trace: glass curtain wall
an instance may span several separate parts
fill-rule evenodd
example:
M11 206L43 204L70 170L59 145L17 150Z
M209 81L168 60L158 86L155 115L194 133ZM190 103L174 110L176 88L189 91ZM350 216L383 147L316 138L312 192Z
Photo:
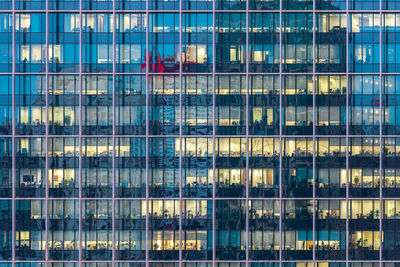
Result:
M0 267L317 267L400 267L400 262L400 90L400 14L400 0L49 0L0 0Z

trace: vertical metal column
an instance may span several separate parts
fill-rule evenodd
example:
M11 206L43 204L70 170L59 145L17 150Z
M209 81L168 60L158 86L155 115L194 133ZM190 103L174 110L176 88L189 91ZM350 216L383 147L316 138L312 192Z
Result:
M115 266L116 254L115 249L116 251L116 239L115 234L116 236L115 217L115 205L116 201L115 198L116 194L115 193L116 175L115 166L117 144L116 143L116 109L115 105L116 91L116 60L117 56L116 43L116 25L117 21L116 12L116 0L113 0L113 9L112 18L113 26L112 24L113 38L113 67L112 82L113 90L112 95L113 129L112 144L113 148L112 159L112 180L111 178L112 184L112 265ZM119 146L118 149L119 152Z
M180 114L179 123L179 141L180 145L179 150L179 204L179 260L179 267L182 267L182 243L183 245L182 236L182 218L183 214L182 205L182 157L183 150L182 131L182 123L183 118L182 113L182 92L183 88L182 83L183 82L182 75L182 64L183 59L182 54L183 49L182 48L182 0L180 0L179 3L180 6L179 11L179 51L178 55L179 61L179 116Z
M146 241L145 245L146 249L146 264L148 267L149 255L149 250L151 246L149 241L150 237L149 224L149 178L149 131L149 82L149 29L150 26L149 19L149 0L147 0L146 3L146 20L145 18L146 24L146 38L145 61L145 77L146 99L146 171L145 175L146 185L146 225Z
M246 77L245 75L246 81L246 138L246 199L246 219L246 225L245 223L246 231L246 256L247 266L250 267L248 262L249 258L249 182L250 178L249 173L249 155L250 151L249 140L249 117L250 119L249 112L249 73L250 54L249 35L249 1L246 1Z
M313 241L312 250L313 266L316 267L316 233L315 235L316 229L316 199L316 155L317 151L316 140L316 114L317 116L316 109L316 83L315 81L316 77L315 73L316 73L316 28L316 15L315 11L316 7L316 1L313 1L313 14L312 12L313 20L312 34L313 36L312 40L313 58L313 67L312 82L313 86L312 90L313 96L312 94L313 102L313 130L312 128L313 134L312 139L313 141L312 170L313 179L312 177L313 185L312 199L313 211L312 229Z
M213 248L212 252L213 254L213 267L216 267L215 261L216 261L216 216L215 217L216 209L216 188L215 181L216 181L215 177L216 173L215 174L216 166L216 154L218 150L217 148L216 135L216 97L215 86L216 78L215 80L216 64L216 28L215 1L217 0L213 0L212 6L213 22L212 32L213 44L213 62L212 85L212 93L213 101L212 114L213 118L212 123L213 148L213 156L212 177L213 181L212 185L213 187L212 191L213 215L212 219L213 225L213 232L212 230L213 238L212 246Z
M15 73L16 67L15 69L16 59L16 33L15 35L16 29L16 22L15 15L16 17L15 8L15 1L12 1L12 14L10 23L12 28L12 74L11 78L12 94L12 146L11 150L12 152L12 167L11 174L12 194L12 234L11 232L12 240L12 249L11 247L12 253L12 263L14 267L16 258L15 259L16 236L16 228L15 224L16 210L15 200L16 196L16 161L16 142L15 138L16 132L16 118L15 111L16 113L15 105L16 101L15 100L15 92L16 94L15 85Z
M279 30L279 59L280 57L279 66L279 119L279 142L280 146L279 151L280 149L279 158L279 214L280 212L279 221L279 234L280 238L279 243L280 241L279 252L279 262L281 266L282 264L283 237L282 230L282 207L283 209L282 200L282 193L283 195L282 186L282 164L283 142L286 140L282 138L283 132L283 125L282 127L283 116L282 107L283 109L282 100L282 87L283 83L282 81L283 77L282 73L283 71L283 67L282 63L283 59L283 53L282 49L283 49L282 43L283 37L283 28L282 24L283 24L282 16L283 16L282 10L283 4L282 6L282 1L279 1Z
M346 29L346 164L345 168L346 180L346 198L345 202L346 206L346 231L345 235L346 239L346 246L345 244L346 252L346 267L349 267L348 261L349 259L349 222L348 218L349 210L349 182L350 184L349 175L349 118L350 120L349 111L350 111L349 106L349 93L350 87L349 64L349 36L350 32L349 28L350 24L349 13L349 1L351 0L346 0L346 24L347 22Z
M82 188L83 173L82 168L82 154L83 150L82 145L83 144L82 139L83 110L82 94L83 86L83 77L82 73L83 69L83 55L82 57L83 49L83 44L82 42L83 38L82 34L83 26L82 28L83 22L83 13L82 15L83 1L85 0L80 0L80 7L79 12L80 20L79 24L80 29L79 36L79 91L79 135L78 139L79 145L79 201L78 199L79 212L79 261L82 261L82 247L84 247L82 235Z
M45 91L45 99L46 103L45 112L46 119L45 124L45 172L43 176L44 178L46 191L45 192L45 238L46 240L45 245L45 260L48 261L49 259L49 254L48 250L49 238L48 234L49 234L48 210L49 188L49 182L48 177L49 171L49 152L48 148L49 142L49 93L48 75L49 69L49 62L50 58L49 51L49 22L48 1L46 1L46 14L45 12L46 20L45 18L46 24L45 26L46 30L46 34L45 63L45 87L41 89ZM54 46L52 50L53 54L54 53Z
M382 30L382 25L384 21L382 11L382 0L379 3L379 54L379 86L380 86L379 95L380 124L379 131L379 144L380 148L379 159L379 195L380 199L379 202L380 206L379 219L379 238L380 242L379 251L380 267L382 267L382 263L383 255L382 255L383 235L384 233L382 227L383 227L382 222L384 208L383 207L382 182L383 184L383 167L382 169L383 159L384 147L382 135L383 133L383 112L386 110L383 110L382 101L383 100L382 93L383 87L384 89L383 82L384 82L382 74L383 49Z

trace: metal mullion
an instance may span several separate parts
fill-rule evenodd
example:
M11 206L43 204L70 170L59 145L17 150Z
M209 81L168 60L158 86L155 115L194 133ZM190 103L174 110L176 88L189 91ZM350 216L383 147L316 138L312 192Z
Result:
M313 134L312 138L313 142L313 155L312 159L313 185L312 199L313 207L313 219L312 226L313 232L312 230L313 240L312 250L313 266L316 266L315 260L316 262L316 215L315 217L316 209L316 178L315 180L316 174L316 136L315 138L316 132L316 101L316 85L315 81L316 77L315 73L316 71L316 16L315 11L316 7L315 5L316 1L313 1L313 25L312 32L313 36L312 40L313 58L313 67L312 65L313 71L312 77L313 89L313 111L312 109L313 115Z
M179 267L182 267L182 261L181 263L182 257L182 212L183 214L182 207L182 149L183 146L182 135L182 92L183 88L182 83L182 58L183 60L182 53L183 49L182 48L182 0L178 2L180 6L179 13L179 48L178 52L179 62L179 107L180 113L179 111L180 116L179 123L179 140L180 144L179 163L179 216L179 257L178 255L179 261ZM197 143L197 138L196 141Z
M48 176L49 164L49 156L48 145L49 141L48 137L49 131L49 83L48 85L49 61L50 57L49 52L49 18L48 5L48 1L46 1L46 14L45 12L46 18L46 35L45 62L45 67L46 71L45 76L45 94L46 92L45 99L46 103L45 114L46 118L45 127L45 154L46 152L45 159L45 175L44 173L46 189L45 196L46 196L45 205L45 215L46 213L45 222L45 240L46 238L45 247L45 260L47 261L49 258L49 251L48 244L49 236L48 238L49 233L48 210L49 188Z
M279 197L270 198L266 197L262 197L258 198L254 197L252 197L248 199L251 200L279 200ZM282 200L308 200L311 198L306 197L302 198L299 198L283 197ZM145 198L124 198L116 197L116 200L145 200ZM223 198L225 197L218 197L215 199L222 200L237 200L237 198L231 197ZM82 198L82 200L98 200L111 199L109 198L90 198L84 197L86 198ZM181 199L186 200L203 200L208 198L194 198L186 197ZM400 198L398 197L384 197L381 199L386 200L399 200ZM74 198L67 198L63 197L65 198L57 198L57 200L78 200L81 199L76 197ZM357 197L351 199L364 200L371 200L371 198L365 197ZM343 198L337 197L331 197L333 198L329 198L329 200L343 200ZM149 200L160 200L160 198L154 197L155 198L150 197ZM17 200L23 200L27 198L19 197L14 198ZM173 198L168 198L168 200L180 200L178 199L180 198L177 197ZM12 200L11 196L10 198L2 198L2 200ZM45 200L44 196L43 198L35 198L35 200Z
M304 76L306 73L300 73L281 72L283 73L275 72L268 72L267 75L277 75L281 74L283 75L300 76ZM144 74L131 72L116 72L117 75L126 76L140 76ZM369 72L349 72L350 75L364 75L366 76L377 75L377 73ZM157 76L166 76L177 75L177 73L169 72L164 72L162 73L157 73ZM211 71L202 73L198 72L190 72L190 75L212 75ZM89 76L108 75L104 73L90 72L92 73L85 73L85 76ZM39 73L29 72L25 72L23 73L18 73L18 75L23 76L37 75ZM343 75L343 73L337 72L329 72L329 76L334 76ZM216 75L227 76L232 75L232 73L216 72ZM63 72L62 75L68 76L72 75L76 75L78 73ZM251 72L250 76L255 75L265 75L266 73L255 72ZM2 72L0 75L12 75L12 72ZM327 73L321 72L315 72L316 75L327 75ZM391 75L396 76L400 76L400 73L390 73Z
M212 234L212 251L213 255L212 257L213 263L213 267L215 267L216 255L216 215L215 217L216 209L216 187L215 183L216 161L216 154L217 150L216 133L216 99L215 86L216 78L215 80L216 64L216 24L215 17L216 19L215 5L215 1L213 1L212 8L213 21L212 19L213 26L212 29L212 34L213 42L212 40L213 52L213 62L212 69L213 67L212 78L212 97L213 101L212 108L212 125L213 147L213 156L212 177L213 181L212 186L213 186L212 193L212 203L213 208L212 219L212 225L213 229Z
M78 204L79 212L79 261L82 261L82 249L83 245L82 230L82 182L83 178L82 173L82 134L83 112L82 100L83 80L82 82L83 77L82 72L83 68L82 55L83 50L82 46L83 46L82 42L83 38L82 37L82 29L83 19L82 10L83 0L80 0L80 8L79 13L80 19L79 28L80 26L79 39L79 53L80 57L79 66L79 135L78 139L79 145L79 196Z
M262 197L258 198L254 197L250 197L249 200L279 200L279 197L270 198L266 197ZM302 198L296 197L298 198L284 197L283 196L282 200L309 200L309 198L308 197ZM145 200L145 198L124 198L116 197L116 200ZM218 197L215 199L226 200L237 200L237 198L231 197L223 198L225 197ZM203 200L208 198L194 198L186 197L181 199L186 200ZM384 197L381 199L386 200L399 200L400 198L398 197ZM79 200L80 198L74 197L76 198L67 198L63 197L65 198L57 198L57 200ZM84 200L104 200L105 198L90 198L84 197L86 198L81 198ZM357 197L353 199L362 200L371 200L371 198L365 197ZM333 198L329 198L329 200L343 200L343 198L337 197L331 197ZM153 200L160 200L160 198L155 197L153 198L151 197L148 199ZM167 198L170 200L179 200L178 196L175 198ZM19 200L23 200L27 198L17 197L15 199ZM45 200L44 196L41 198L35 198L35 200ZM2 200L12 200L11 196L10 198L2 198Z
M279 74L279 108L280 106L279 113L280 118L279 121L279 138L280 142L279 143L280 149L279 158L279 214L280 212L279 221L279 261L282 266L282 255L283 245L282 236L283 238L282 229L282 185L282 154L283 148L282 150L283 144L281 143L285 140L282 137L283 132L282 121L283 114L282 113L282 84L283 86L282 80L283 76L282 75L283 68L282 63L283 56L282 49L283 49L282 44L283 37L282 30L283 29L282 24L282 1L279 1L280 6L279 11L279 28L280 26L279 35L279 55L280 59L279 66L280 71Z
M117 135L114 137L121 138L131 138L135 137L140 138L145 138L147 135ZM79 137L79 135L49 135L49 137L60 138ZM235 138L238 136L232 135L216 135L216 137L227 138ZM203 138L203 135L182 135L183 138L187 137L198 138ZM95 138L110 138L110 135L96 135ZM168 138L176 138L180 135L163 135L163 137ZM305 138L310 137L309 135L295 135L296 138ZM359 137L357 138L367 137L364 135L349 135L349 137ZM389 138L394 138L398 137L398 135L383 135ZM379 135L368 135L368 138L379 138ZM295 137L292 135L282 135L283 138L290 138ZM329 135L329 137L334 137L339 138L345 135ZM256 138L261 137L258 135L249 135L249 138ZM26 135L15 135L16 138L22 138L26 137ZM268 135L268 137L277 138L281 137L278 135ZM315 134L316 138L322 137L327 137L327 135L321 135ZM93 137L93 135L82 135L83 138L88 138ZM35 135L36 138L45 138L45 135ZM149 135L149 137L158 137L160 136L154 135ZM6 137L13 137L10 135L3 135Z
M379 1L379 17L380 21L379 30L379 54L380 52L379 59L380 57L379 66L380 70L379 71L379 80L380 84L379 99L380 119L379 136L380 134L379 141L380 150L379 157L379 170L380 174L379 185L379 205L380 209L379 216L380 214L379 223L379 251L380 267L383 267L382 261L383 253L382 249L383 241L383 228L382 230L383 224L383 210L382 194L383 168L382 170L383 158L383 146L382 142L383 140L382 136L383 128L382 92L383 88L382 63L383 56L383 52L382 45L383 47L382 32L382 26L383 22L382 13L382 1Z
M112 265L115 266L116 254L115 250L116 250L115 242L116 238L115 223L115 187L116 181L115 177L116 177L115 173L116 147L116 117L115 113L116 109L115 106L116 100L115 102L116 93L115 95L116 87L115 79L116 77L116 59L117 55L116 50L116 24L117 20L116 15L116 0L114 0L113 3L113 34L113 69L112 80L113 78L112 84L113 88L112 103L113 107L112 109L113 115L112 113L113 119L113 133L112 144L113 148L112 159Z
M249 61L250 56L249 39L249 1L246 1L246 77L245 75L246 81L246 200L245 206L246 208L246 226L245 224L246 230L246 256L247 266L249 267L249 262L248 264L249 256L249 202L248 198L249 194L249 150L250 152L249 145Z
M117 135L114 137L120 138L129 137L129 138L133 137L144 138L147 136L145 135ZM49 137L54 137L54 138L58 137L63 138L75 137L79 137L79 135L49 135ZM236 138L238 135L216 135L216 137L227 138ZM199 138L203 138L205 135L182 135L183 138L188 137ZM110 138L110 135L96 135L95 138ZM168 138L175 138L180 136L178 135L163 135L163 137ZM296 138L305 138L310 137L309 135L295 135ZM361 138L366 136L364 135L349 135L349 137L356 137ZM394 138L398 137L398 135L383 135L389 138ZM368 135L368 138L379 138L379 135ZM345 135L329 135L329 137L334 137L339 138ZM22 138L26 137L26 135L16 135L15 138ZM255 138L260 137L259 135L249 135L249 138ZM321 135L315 134L316 138L322 137L327 137L327 135ZM88 138L93 137L93 135L82 135L83 138ZM36 138L45 138L45 135L35 135ZM287 137L288 138L295 137L292 135L282 135L283 138ZM279 135L268 135L268 137L274 137L279 138ZM154 135L149 135L149 137L158 137L160 136ZM3 135L6 137L13 137L10 135Z
M12 89L12 119L12 149L11 147L12 155L12 168L11 172L12 194L12 234L11 232L12 240L11 254L12 265L15 266L15 258L16 236L16 225L15 227L16 222L15 217L16 219L16 207L15 203L16 191L16 156L15 152L16 142L15 138L16 128L16 121L15 110L16 112L15 103L15 70L16 58L15 60L16 52L16 36L15 31L16 31L15 27L16 23L15 16L15 1L12 1L12 14L11 18L12 22L11 21L12 27L12 74L11 79L12 79L11 83Z
M347 22L346 29L346 69L346 202L345 200L346 206L346 236L345 234L346 242L345 246L346 250L346 266L349 267L349 262L348 264L349 256L349 220L348 216L349 212L349 206L348 202L349 198L349 117L349 92L350 86L349 77L350 79L349 72L349 27L350 23L349 14L349 0L347 0L346 3L346 24Z
M146 237L145 246L145 252L146 266L149 260L149 237L150 233L149 228L149 199L148 201L149 195L149 138L149 84L148 86L149 80L149 23L149 1L146 1L146 32L145 66L145 80L146 96L145 94L146 102L146 164L145 176L146 184L145 182L146 189L145 187L146 193L146 229L145 233Z
M48 10L52 13L79 13L79 11L75 9L71 10L72 9L62 9L58 10L54 9L52 10ZM315 10L315 13L341 13L346 14L346 10L336 10L332 9L330 10ZM112 10L81 10L85 13L112 13ZM128 13L145 12L145 10L129 9L125 9L123 10L118 10L118 13ZM292 10L284 9L283 12L300 13L312 13L314 10ZM371 13L375 12L376 13L380 11L374 10L349 10L349 12L354 13ZM273 13L277 10L257 10L249 10L249 13ZM43 10L16 10L17 12L24 13L43 13ZM208 12L211 10L205 9L197 9L195 10L190 10L191 13L199 13ZM152 10L152 13L168 13L173 10ZM238 10L226 10L220 9L216 12L222 11L220 12L230 12L234 13ZM393 13L393 10L386 10L382 9L382 13ZM9 10L0 10L0 13L9 13Z

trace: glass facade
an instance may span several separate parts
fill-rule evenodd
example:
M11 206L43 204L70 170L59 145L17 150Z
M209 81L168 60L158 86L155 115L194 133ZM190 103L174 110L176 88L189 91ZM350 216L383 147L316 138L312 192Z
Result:
M400 0L0 0L0 267L400 267Z

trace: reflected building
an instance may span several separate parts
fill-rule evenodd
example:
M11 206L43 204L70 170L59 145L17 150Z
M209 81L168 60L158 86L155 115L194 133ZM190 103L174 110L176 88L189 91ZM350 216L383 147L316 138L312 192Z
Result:
M0 267L400 267L400 167L400 44L400 0L61 0L0 0Z

